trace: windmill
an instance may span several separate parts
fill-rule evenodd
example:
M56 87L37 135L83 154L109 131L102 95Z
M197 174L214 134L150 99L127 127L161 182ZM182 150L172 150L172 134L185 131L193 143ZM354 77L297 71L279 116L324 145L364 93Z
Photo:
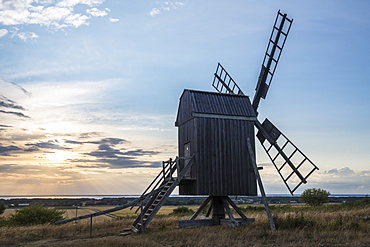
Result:
M162 170L140 197L133 201L121 206L92 214L57 222L62 223L79 219L92 217L130 207L139 206L136 211L140 213L132 225L131 230L141 233L146 228L174 189L179 186L179 195L197 195L208 196L189 220L183 220L179 222L179 227L217 225L228 225L234 227L252 223L254 219L246 217L229 196L257 196L257 185L260 190L270 222L271 229L275 230L275 226L268 206L263 185L256 162L255 153L255 127L258 131L257 137L287 188L292 195L301 185L306 183L308 178L318 167L281 132L270 120L266 119L261 123L258 119L258 108L261 98L265 99L273 77L293 21L284 14L278 11L259 75L255 93L252 103L219 62L214 75L213 86L217 92L208 92L185 89L180 99L177 117L175 125L178 129L178 146L179 156L175 159L162 162ZM199 219L198 216L207 208L205 217ZM232 207L241 218L235 218L232 212Z
M228 196L231 195L256 195L256 183L258 183L270 222L270 226L274 230L275 226L268 206L265 193L256 162L254 138L254 127L258 130L257 138L289 191L293 195L300 185L306 183L308 178L318 167L269 120L265 119L262 123L258 120L258 108L261 98L265 99L272 80L293 21L279 11L277 15L264 57L252 103L222 65L218 63L212 84L218 93L203 92L190 90L185 90L180 100L179 112L176 124L179 128L179 157L195 155L195 164L180 183L180 194L187 195L210 195L189 220L180 221L180 226L212 225L223 224L237 226L254 222L242 213ZM196 218L209 203L206 219L195 220ZM240 215L241 219L235 219L230 210L230 205ZM180 169L185 166L180 162ZM184 142L184 148L180 147Z

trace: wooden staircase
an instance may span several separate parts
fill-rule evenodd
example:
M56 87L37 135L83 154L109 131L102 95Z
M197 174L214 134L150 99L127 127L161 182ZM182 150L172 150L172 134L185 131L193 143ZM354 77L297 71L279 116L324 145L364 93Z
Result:
M152 194L148 200L138 200L142 202L138 206L137 213L140 209L140 213L130 228L135 232L142 232L148 225L173 191L189 169L193 162L193 158L176 177L173 176L176 170L178 171L178 158L174 161L171 159L161 163L164 165L162 170L145 191L143 192L142 197L148 195L148 190L152 190L149 194Z

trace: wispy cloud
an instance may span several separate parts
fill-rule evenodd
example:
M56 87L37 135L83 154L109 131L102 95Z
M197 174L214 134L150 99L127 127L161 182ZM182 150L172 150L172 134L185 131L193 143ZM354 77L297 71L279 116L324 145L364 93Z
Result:
M79 167L102 168L119 169L123 168L146 167L159 167L159 162L148 161L145 157L149 157L154 156L160 154L160 152L148 150L140 149L127 150L128 147L126 147L130 142L124 139L120 138L103 138L99 140L91 140L87 141L79 140L64 140L65 143L72 145L84 145L93 144L98 146L91 147L92 150L81 154L87 158L73 159L67 161L75 164Z
M86 12L87 13L95 17L103 17L109 14L104 10L100 10L96 8L90 8L92 9L87 9Z
M181 6L186 5L182 2L176 1L174 2L170 1L166 1L162 3L159 3L161 6L157 8L152 8L148 15L154 17L160 14L161 14L166 11L176 10L179 6Z
M63 150L67 150L71 149L71 148L63 146L57 143L59 142L55 140L49 140L45 142L41 141L40 141L36 143L31 143L25 144L27 147L43 149Z
M8 99L7 98L0 95L0 107L11 108L13 109L26 110L23 106L17 105L15 102Z
M28 96L31 96L31 93L29 92L24 88L18 84L13 82L7 82L0 79L0 83L9 84L10 84L16 87L22 91L22 92Z
M149 13L149 15L153 17L161 13L161 11L157 8L153 8Z
M0 113L9 114L24 118L30 118L30 117L22 113L18 112L8 111L0 110Z
M5 108L7 109L5 110L1 110L0 108L0 113L7 114L9 114L23 118L30 118L30 117L21 112L19 112L9 111L8 109L24 111L28 110L16 102L8 98L1 94L0 95L0 107ZM11 82L5 82L1 80L0 79L0 83L3 85L9 85L17 90L19 89L21 91L25 94L29 96L32 94L29 92L21 86L15 83Z
M114 18L109 18L109 22L118 22L119 20L120 19Z
M0 38L8 34L8 30L6 29L0 29Z

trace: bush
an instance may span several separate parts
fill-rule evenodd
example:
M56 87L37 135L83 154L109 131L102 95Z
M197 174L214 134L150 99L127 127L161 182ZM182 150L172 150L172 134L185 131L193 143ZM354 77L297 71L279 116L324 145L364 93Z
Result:
M34 206L28 206L16 211L15 214L11 215L8 221L10 226L11 225L17 226L24 225L33 225L49 223L53 223L56 221L62 220L64 219L63 215L65 212L60 210L54 209L55 208L49 209L49 208L37 205L32 205Z
M194 214L194 210L193 210L189 208L184 206L180 206L180 207L175 208L171 214L171 215L182 216L190 215Z
M311 188L313 189L306 189L302 194L300 198L300 201L304 202L308 205L313 206L319 206L329 201L329 198L328 198L331 193L323 189Z

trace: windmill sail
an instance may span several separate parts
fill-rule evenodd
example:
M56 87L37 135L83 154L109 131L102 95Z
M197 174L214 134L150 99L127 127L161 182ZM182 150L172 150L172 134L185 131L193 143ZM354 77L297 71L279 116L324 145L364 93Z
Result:
M287 18L287 14L282 14L279 10L276 19L274 25L265 54L262 65L256 88L256 90L252 105L256 113L261 98L265 99L266 96L280 58L281 53L285 44L286 39L289 33L291 25L292 25L293 19Z
M215 76L213 82L212 86L220 93L226 93L244 95L242 91L236 83L223 67L219 62L214 75Z
M258 129L257 137L271 160L288 189L292 195L302 183L306 183L306 180L314 171L320 169L305 155L280 131L266 118L262 124L258 121L256 121L256 126Z

